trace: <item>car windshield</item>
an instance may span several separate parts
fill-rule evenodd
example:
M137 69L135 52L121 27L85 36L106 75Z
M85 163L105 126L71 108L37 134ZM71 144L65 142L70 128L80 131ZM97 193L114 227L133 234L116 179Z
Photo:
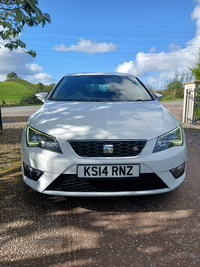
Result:
M58 85L50 96L48 100L59 101L100 101L98 102L105 101L148 101L153 100L150 94L142 84L134 77L111 75L85 75L81 76L68 76L64 77Z

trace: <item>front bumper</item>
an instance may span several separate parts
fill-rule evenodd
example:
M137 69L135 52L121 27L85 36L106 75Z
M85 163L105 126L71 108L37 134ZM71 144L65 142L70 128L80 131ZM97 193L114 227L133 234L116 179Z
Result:
M187 157L185 144L182 146L178 146L156 153L152 153L155 145L156 139L148 141L145 147L139 156L123 158L81 158L76 155L67 142L60 140L58 140L64 154L59 154L35 147L27 147L25 138L23 136L22 141L22 166L24 163L43 172L42 176L36 181L29 178L25 175L23 166L22 168L23 178L26 184L38 192L46 194L62 196L125 196L158 194L168 192L175 189L182 183L185 178L185 171L179 178L175 179L170 170L180 165L185 162ZM93 165L122 164L140 164L140 176L136 178L110 178L84 179L77 178L77 165L81 164Z

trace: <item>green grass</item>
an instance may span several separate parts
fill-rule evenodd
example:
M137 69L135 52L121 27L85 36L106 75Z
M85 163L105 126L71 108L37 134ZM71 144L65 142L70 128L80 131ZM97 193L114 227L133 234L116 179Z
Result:
M23 85L27 87L27 88L31 90L35 93L37 93L37 89L36 85L29 82L20 78L12 78L14 79L10 79L5 81L6 83L9 82L9 83L12 82L18 83Z
M33 91L24 85L14 82L0 82L0 101L1 105L8 104L13 105L11 104L16 104L20 103L22 99L26 96L29 96L33 94Z
M161 101L161 102L164 101L177 101L182 100L183 102L183 98L175 98L170 96L166 96L162 98Z

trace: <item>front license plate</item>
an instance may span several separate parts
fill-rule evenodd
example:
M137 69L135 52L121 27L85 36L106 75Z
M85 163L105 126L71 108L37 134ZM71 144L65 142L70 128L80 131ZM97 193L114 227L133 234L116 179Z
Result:
M105 177L111 178L130 177L139 177L139 164L136 164L132 165L78 165L78 177L81 178L107 178Z

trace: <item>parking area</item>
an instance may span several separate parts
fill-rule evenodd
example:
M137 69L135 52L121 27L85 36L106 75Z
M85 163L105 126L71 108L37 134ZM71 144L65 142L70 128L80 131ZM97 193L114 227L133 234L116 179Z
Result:
M76 198L56 197L39 194L25 185L21 178L20 155L20 145L22 130L29 115L28 111L22 113L10 112L14 115L10 115L2 108L4 133L0 138L0 266L48 266L78 267L103 266L110 267L137 266L141 267L152 266L200 266L200 173L199 169L200 157L200 129L184 126L187 143L188 160L187 165L187 177L181 186L170 193L158 195L134 197L98 198ZM162 104L181 119L182 113L182 103L170 104Z

